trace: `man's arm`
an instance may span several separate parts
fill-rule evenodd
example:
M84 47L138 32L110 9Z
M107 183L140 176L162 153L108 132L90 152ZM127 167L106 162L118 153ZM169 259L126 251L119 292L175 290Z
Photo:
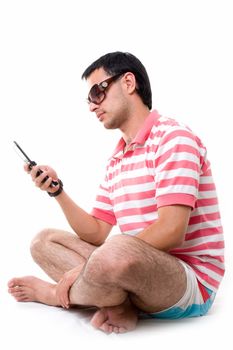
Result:
M96 245L100 245L104 242L111 230L112 225L105 222L101 220L97 219L85 211L81 208L68 196L64 190L57 196L55 198L61 207L70 225L76 234L82 239L92 244ZM31 169L26 165L24 166L25 171L30 174L32 179L36 186L42 190L52 193L56 192L60 186L51 187L52 180L58 181L58 176L54 169L48 166L39 165L35 166ZM42 171L39 176L38 173L39 171Z
M59 196L55 197L57 201L61 207L70 225L76 234L83 240L95 245L101 245L105 240L109 234L113 226L101 220L97 219L85 211L81 208L68 196L64 190Z
M158 218L155 223L152 224L138 234L136 236L156 248L163 251L168 251L174 248L179 247L183 243L189 220L191 211L191 207L187 206L179 205L171 205L169 206L165 206L158 209Z

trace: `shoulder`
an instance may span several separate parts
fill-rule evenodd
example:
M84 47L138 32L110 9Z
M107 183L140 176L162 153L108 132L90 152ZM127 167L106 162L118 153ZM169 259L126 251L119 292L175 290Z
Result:
M189 126L174 119L162 116L160 116L157 121L152 127L151 132L150 138L156 140L156 144L162 145L169 142L182 143L190 142L194 143L201 148L205 148L202 142L198 136L193 132Z

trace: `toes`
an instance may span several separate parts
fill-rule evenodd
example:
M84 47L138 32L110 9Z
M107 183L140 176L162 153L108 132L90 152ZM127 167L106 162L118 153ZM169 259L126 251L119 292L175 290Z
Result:
M104 323L107 319L107 314L103 311L105 310L100 310L96 312L91 320L91 322L92 326L96 328L100 328Z
M15 279L11 279L8 283L8 287L10 288L15 286Z
M104 323L99 329L103 330L104 332L109 334L113 332L113 326L106 323Z
M8 287L11 288L16 286L23 285L22 279L20 278L15 278L11 279L8 283Z
M118 332L122 334L122 333L126 333L127 331L127 329L123 327L119 327Z
M24 292L24 288L20 286L17 286L17 285L13 287L9 287L8 292L13 295L20 292Z
M14 291L10 293L12 294L11 295L18 301L22 301L26 299L26 296L24 292L20 291Z

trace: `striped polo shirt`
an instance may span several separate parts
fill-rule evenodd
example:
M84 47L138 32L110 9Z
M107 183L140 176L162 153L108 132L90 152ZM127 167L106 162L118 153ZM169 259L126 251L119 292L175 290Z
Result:
M100 187L92 212L93 216L112 225L118 224L122 234L136 235L158 219L158 208L171 205L186 205L192 208L191 214L183 244L179 247L172 249L169 253L183 260L193 268L199 281L211 290L216 291L224 274L224 246L223 233L218 205L218 201L206 150L199 138L187 127L170 118L162 117L154 110L148 116L135 138L127 148L123 137L119 142L112 156L108 161L105 178Z

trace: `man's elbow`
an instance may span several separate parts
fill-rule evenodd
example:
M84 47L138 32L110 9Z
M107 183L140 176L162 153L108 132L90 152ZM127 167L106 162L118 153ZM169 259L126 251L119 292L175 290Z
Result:
M178 248L182 246L185 240L185 235L186 231L184 229L180 229L180 228L172 232L171 233L171 237L170 239L171 245L169 249L169 250L172 249Z

